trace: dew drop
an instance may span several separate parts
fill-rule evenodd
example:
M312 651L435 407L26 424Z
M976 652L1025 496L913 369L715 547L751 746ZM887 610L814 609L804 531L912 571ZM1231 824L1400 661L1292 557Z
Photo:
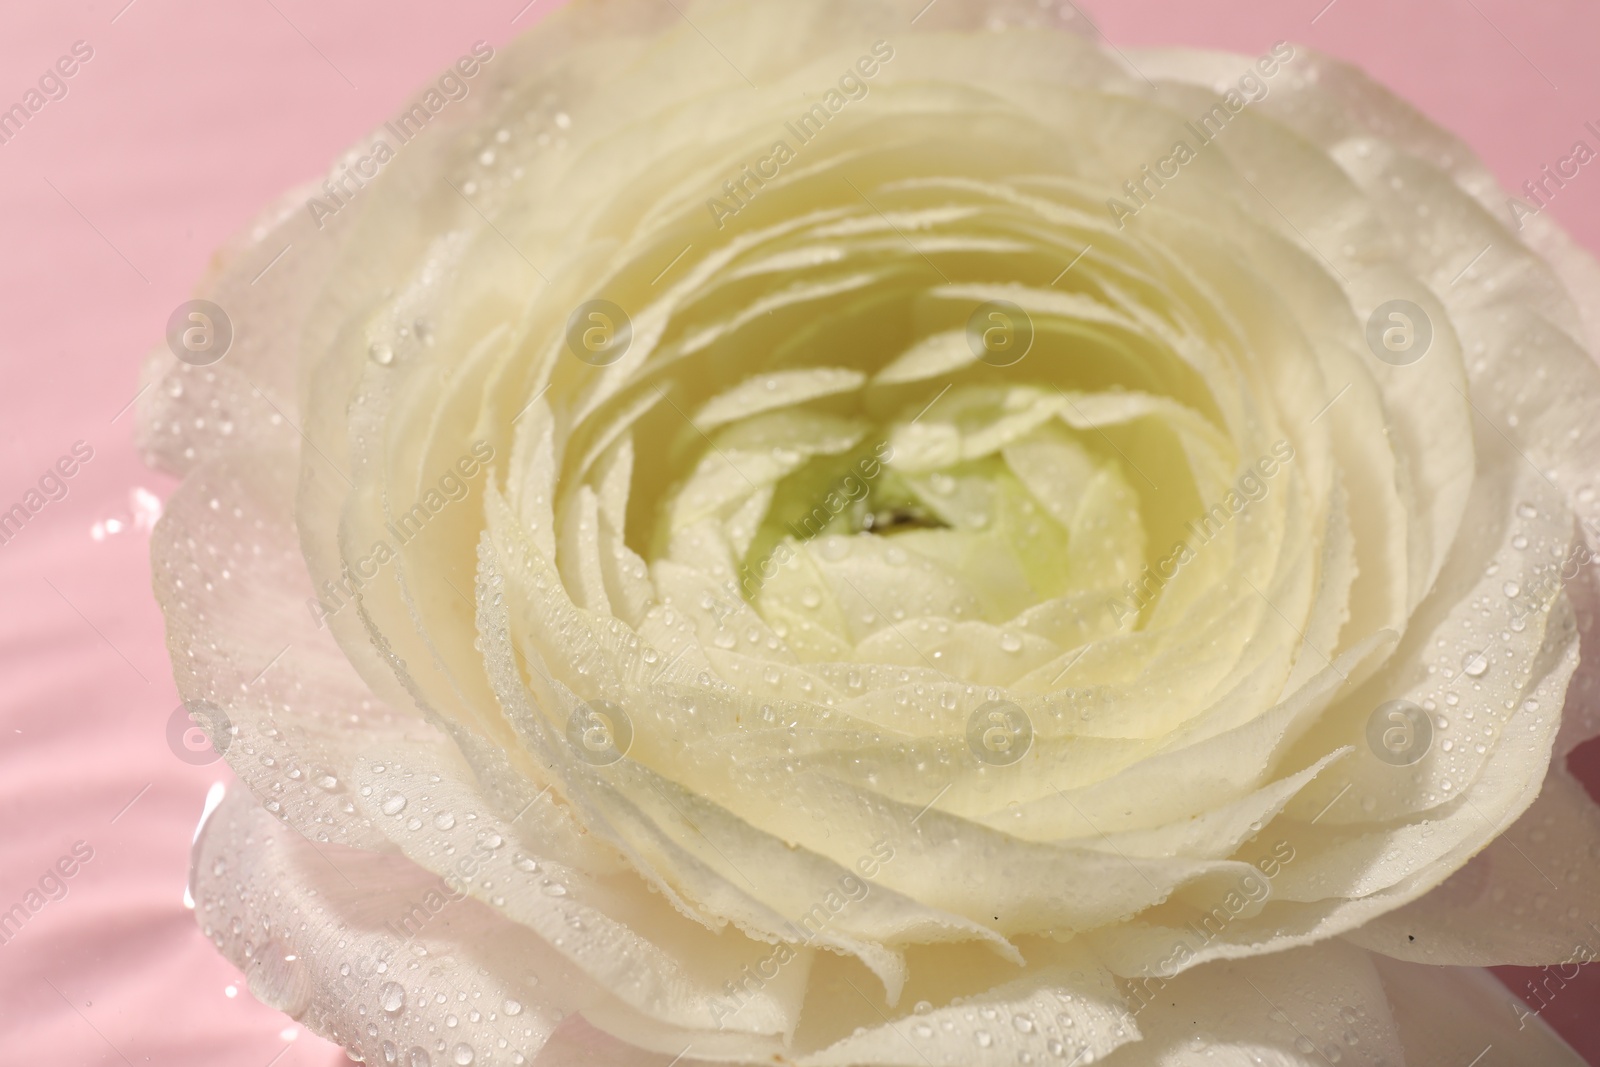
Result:
M391 1014L396 1013L403 1009L405 1001L405 993L403 987L394 981L389 981L382 984L379 990L379 1004L382 1009Z
M382 801L381 809L385 815L395 815L399 813L405 808L407 801L405 797L398 793L391 793Z
M247 980L248 987L257 1000L276 1008L294 1018L301 1016L310 1004L312 989L311 978L304 963L297 954L286 950L274 941L269 941L255 953L249 965Z

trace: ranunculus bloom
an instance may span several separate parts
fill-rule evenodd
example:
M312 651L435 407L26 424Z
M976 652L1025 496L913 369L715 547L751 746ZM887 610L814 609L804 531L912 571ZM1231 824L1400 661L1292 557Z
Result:
M1032 3L769 2L575 2L505 51L478 46L314 186L285 199L228 250L202 292L232 323L222 359L154 357L142 420L151 461L184 477L158 532L154 564L180 688L242 779L197 840L196 918L258 993L373 1064L792 1063L818 1065L1419 1062L1571 1062L1571 1053L1477 967L1591 959L1600 940L1600 821L1564 756L1593 732L1591 618L1600 271L1530 204L1512 205L1465 148L1349 67L1286 44L1258 57L1104 50Z

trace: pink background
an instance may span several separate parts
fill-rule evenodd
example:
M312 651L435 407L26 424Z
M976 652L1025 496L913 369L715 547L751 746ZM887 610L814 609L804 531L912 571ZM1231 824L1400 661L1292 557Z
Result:
M132 486L165 496L171 485L141 468L130 443L137 366L220 242L286 187L319 173L335 153L387 116L404 96L480 38L497 45L533 22L556 1L456 0L444 5L408 0L223 0L207 3L166 0L7 0L0 16L0 108L14 102L78 39L95 48L64 99L48 104L0 154L0 361L0 511L15 503L76 440L95 449L64 500L49 504L0 555L0 911L10 907L78 840L95 854L0 953L0 1061L62 1066L157 1062L172 1067L301 1067L345 1062L340 1051L250 998L238 972L210 949L182 904L188 845L208 786L229 777L224 764L189 767L168 750L165 725L177 702L149 581L147 532L130 526ZM1160 0L1085 0L1086 11L1114 44L1210 46L1254 53L1285 37L1355 60L1470 143L1513 189L1567 152L1586 120L1600 120L1600 7L1583 0L1334 0ZM1552 210L1590 250L1600 250L1600 166L1593 166L1561 192ZM1600 1065L1600 1019L1582 1022L1600 995L1600 977L1589 967L1583 990L1566 990L1546 1014ZM125 526L96 540L91 529L110 519Z

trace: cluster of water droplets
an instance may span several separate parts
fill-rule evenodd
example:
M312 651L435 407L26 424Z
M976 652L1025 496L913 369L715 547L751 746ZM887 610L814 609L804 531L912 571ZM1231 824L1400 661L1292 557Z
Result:
M536 975L521 976L521 989L509 990L504 978L462 960L432 931L408 927L418 917L414 909L376 928L371 921L351 922L347 904L334 904L316 889L282 881L271 859L280 848L294 848L292 837L274 836L268 824L250 836L268 860L251 853L233 864L216 854L194 873L194 894L202 931L226 954L241 960L252 995L342 1044L353 1061L415 1067L528 1064L543 1038L524 1020L526 991L539 985ZM242 832L236 824L207 829L236 839ZM350 853L320 856L336 868ZM227 821L242 817L237 810L216 817Z
M1568 539L1540 531L1540 512L1534 504L1523 501L1514 508L1511 542L1485 568L1476 593L1456 607L1430 643L1426 688L1416 698L1433 727L1428 757L1402 768L1390 768L1383 780L1398 788L1403 780L1428 806L1448 802L1469 788L1504 731L1515 717L1529 730L1538 730L1549 714L1560 714L1560 696L1551 680L1532 677L1535 669L1548 669L1547 650L1560 647L1572 633L1572 615L1550 610L1562 588L1561 563L1573 547ZM1376 792L1365 790L1356 793L1362 811L1371 815L1385 802ZM1548 612L1548 628L1529 625L1543 620Z

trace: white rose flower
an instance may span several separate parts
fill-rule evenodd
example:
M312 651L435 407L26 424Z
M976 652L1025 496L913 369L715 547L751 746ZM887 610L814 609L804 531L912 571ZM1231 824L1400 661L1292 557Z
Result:
M326 182L290 195L226 252L200 294L213 305L149 364L142 433L151 461L183 477L156 536L155 571L180 689L242 780L198 835L191 891L203 929L267 999L369 1063L903 1065L1578 1062L1482 965L1558 963L1600 955L1600 820L1564 757L1593 733L1595 463L1600 454L1600 270L1543 216L1515 210L1468 150L1352 69L1285 43L1259 57L1105 50L1033 3L579 0L500 53L481 44L334 167Z

